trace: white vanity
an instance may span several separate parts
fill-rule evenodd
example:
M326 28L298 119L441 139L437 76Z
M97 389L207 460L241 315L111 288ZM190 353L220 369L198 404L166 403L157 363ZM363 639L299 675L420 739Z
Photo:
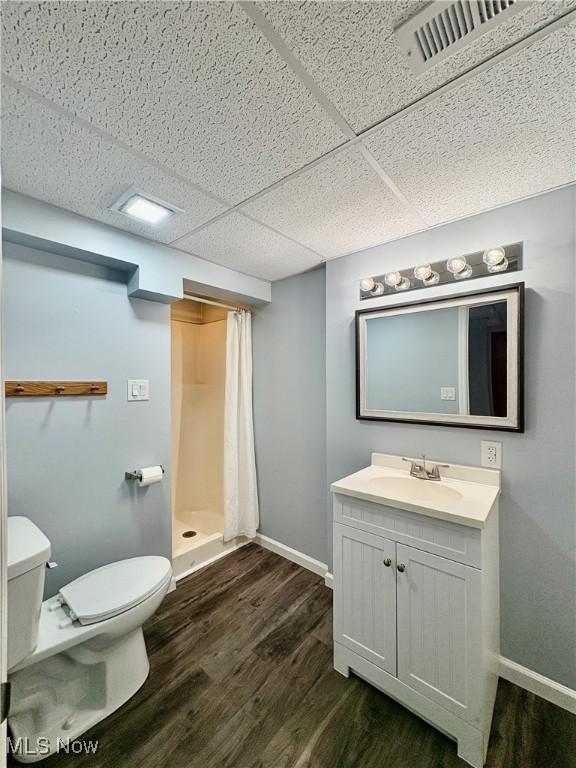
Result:
M397 456L372 454L372 465L333 484L334 516L334 667L345 676L353 671L457 741L459 756L475 768L484 766L498 679L499 623L498 497L500 492L500 471L455 465L440 469L441 480L418 479L410 475L410 463Z

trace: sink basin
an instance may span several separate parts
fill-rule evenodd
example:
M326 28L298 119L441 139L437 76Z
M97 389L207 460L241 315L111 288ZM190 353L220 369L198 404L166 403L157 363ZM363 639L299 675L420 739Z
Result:
M389 497L412 499L421 501L442 502L455 502L464 498L460 492L437 481L420 480L415 478L387 477L376 477L369 480L369 485L377 492Z

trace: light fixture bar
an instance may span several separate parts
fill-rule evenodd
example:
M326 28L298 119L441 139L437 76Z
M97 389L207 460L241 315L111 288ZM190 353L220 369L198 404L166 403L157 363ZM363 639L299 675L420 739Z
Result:
M427 262L425 258L417 265L406 269L389 271L381 274L363 278L360 282L360 301L383 296L396 294L446 284L452 284L482 277L491 277L495 275L522 270L523 242L518 242L510 245L490 247L486 250L460 256L448 256L441 261Z

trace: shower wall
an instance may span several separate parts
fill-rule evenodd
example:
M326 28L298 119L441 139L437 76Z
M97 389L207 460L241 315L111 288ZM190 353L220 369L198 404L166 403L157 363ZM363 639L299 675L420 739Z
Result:
M193 322L176 319L179 315L174 311L172 322L172 445L173 467L172 501L173 515L178 521L186 524L193 513L208 510L221 516L223 505L223 428L226 336L226 315L212 313L191 302L188 312Z

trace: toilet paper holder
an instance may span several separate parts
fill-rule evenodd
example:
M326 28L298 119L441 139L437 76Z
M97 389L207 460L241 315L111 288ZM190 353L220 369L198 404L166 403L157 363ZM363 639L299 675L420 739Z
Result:
M140 469L136 469L132 471L125 471L125 479L128 480L138 480L138 481L142 480L142 472ZM160 466L162 470L162 473L164 476L165 472L164 468L161 464Z

